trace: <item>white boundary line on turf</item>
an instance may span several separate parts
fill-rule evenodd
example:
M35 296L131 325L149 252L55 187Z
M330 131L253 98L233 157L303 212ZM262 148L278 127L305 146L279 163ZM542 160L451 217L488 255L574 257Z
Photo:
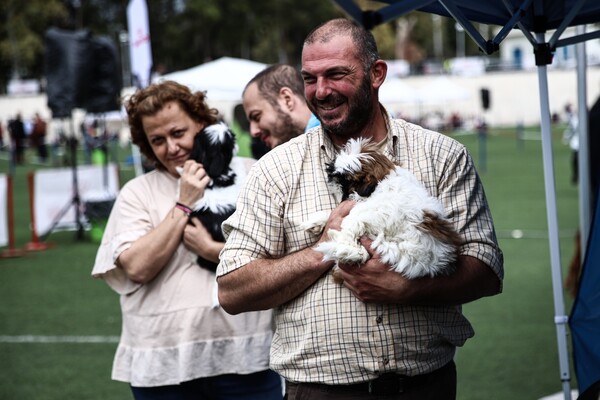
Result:
M512 230L496 230L497 237L501 238L524 239L548 239L548 230L528 230L514 229ZM559 231L559 236L562 238L573 237L576 231L575 229L563 229Z
M78 343L119 343L119 336L55 336L33 335L22 335L14 336L0 335L0 343Z

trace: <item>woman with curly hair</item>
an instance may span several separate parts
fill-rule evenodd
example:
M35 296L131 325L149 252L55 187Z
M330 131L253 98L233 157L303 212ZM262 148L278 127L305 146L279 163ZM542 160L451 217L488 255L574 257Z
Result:
M190 206L202 198L209 182L204 166L189 159L195 136L206 127L217 122L217 111L207 105L204 92L193 93L185 86L169 81L152 85L135 93L125 104L133 141L145 156L155 164L155 169L128 182L120 192L110 215L98 253L92 274L106 281L109 286L120 295L122 316L122 333L114 361L112 379L129 383L135 399L282 399L281 378L268 368L272 330L271 311L250 312L233 316L226 313L216 302L216 282L214 273L197 265L197 256L217 262L223 243L215 242L197 219L189 220Z

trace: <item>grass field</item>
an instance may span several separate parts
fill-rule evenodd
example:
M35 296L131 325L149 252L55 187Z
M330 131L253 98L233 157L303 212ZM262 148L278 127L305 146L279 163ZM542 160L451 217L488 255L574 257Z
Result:
M529 128L526 136L529 140L517 142L514 130L492 130L487 140L484 158L476 135L460 135L454 136L469 148L480 170L505 258L504 294L465 305L464 309L477 334L457 354L460 400L536 399L561 390L551 281L541 149L538 128ZM110 381L112 360L121 325L118 298L103 282L90 278L90 272L97 246L87 238L78 241L74 232L54 232L46 240L55 247L17 258L0 259L0 400L52 400L56 399L117 400L131 398L127 384ZM554 151L562 265L566 266L573 252L573 236L578 224L577 188L570 183L570 151L559 141L562 130L560 126L555 129ZM30 241L28 202L26 174L40 166L17 166L15 178L15 215L17 248ZM121 184L133 176L133 170L124 166L121 170ZM9 171L5 153L0 155L0 173ZM518 229L524 233L522 238L514 239L511 232ZM121 149L119 159L125 160L126 149ZM572 301L567 297L567 313Z

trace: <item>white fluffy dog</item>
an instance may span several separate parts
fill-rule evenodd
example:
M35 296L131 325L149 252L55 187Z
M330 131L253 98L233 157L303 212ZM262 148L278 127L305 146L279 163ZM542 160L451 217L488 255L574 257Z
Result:
M323 254L323 261L335 260L336 264L363 264L370 258L367 251L358 240L364 235L373 240L372 247L384 263L389 264L392 269L410 279L449 273L453 270L459 238L452 225L445 217L445 212L439 200L431 196L411 172L396 165L365 139L350 139L335 160L326 166L330 185L339 200L351 199L358 202L342 222L340 231L329 229L328 234L330 240L320 244L314 248ZM330 212L321 212L313 215L304 225L305 229L318 234L323 231Z

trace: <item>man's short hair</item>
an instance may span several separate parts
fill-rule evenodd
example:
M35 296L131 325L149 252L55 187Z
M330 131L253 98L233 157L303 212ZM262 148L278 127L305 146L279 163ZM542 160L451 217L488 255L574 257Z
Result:
M277 96L282 87L287 87L295 94L304 100L304 83L301 75L299 71L291 65L283 64L274 64L260 72L246 85L246 89L251 84L256 82L259 93L273 106L277 107Z

